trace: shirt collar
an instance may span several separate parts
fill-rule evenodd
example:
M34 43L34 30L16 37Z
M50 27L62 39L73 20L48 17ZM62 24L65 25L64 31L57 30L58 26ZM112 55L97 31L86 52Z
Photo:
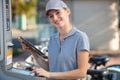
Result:
M64 37L66 38L73 35L76 31L74 27L71 29L71 31Z
M76 32L76 28L73 27L70 32L66 35L64 39L70 36L71 36ZM55 37L55 38L59 38L59 34L61 33L58 32Z

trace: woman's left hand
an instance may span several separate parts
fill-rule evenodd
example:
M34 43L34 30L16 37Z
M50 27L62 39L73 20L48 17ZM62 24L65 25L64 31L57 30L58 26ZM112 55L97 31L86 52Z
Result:
M42 68L37 68L33 67L32 69L33 73L34 71L37 76L49 78L50 74L50 73Z

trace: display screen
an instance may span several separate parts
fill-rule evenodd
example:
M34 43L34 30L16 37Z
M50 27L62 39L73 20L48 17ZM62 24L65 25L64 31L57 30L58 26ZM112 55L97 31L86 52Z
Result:
M0 55L1 53L1 41L0 43ZM1 39L0 38L0 40L1 40Z
M2 17L2 0L0 0L0 56L1 54L1 40L2 28L2 20L3 22Z
M7 31L10 31L10 14L9 11L10 13L9 8L9 0L6 0L6 27Z

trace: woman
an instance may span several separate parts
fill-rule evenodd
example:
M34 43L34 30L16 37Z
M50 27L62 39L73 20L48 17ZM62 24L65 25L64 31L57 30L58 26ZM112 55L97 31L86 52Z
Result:
M85 78L88 66L89 52L89 43L87 35L83 32L78 30L79 29L74 28L70 21L70 17L69 19L70 14L70 10L65 3L61 0L49 0L47 4L46 5L46 15L47 17L54 26L58 29L58 33L52 36L50 39L48 47L48 51L49 55L48 59L49 65L49 71L46 70L42 68L38 68L38 69L34 67L33 70L37 75L45 77L49 79L74 79L79 80L81 78Z
M70 14L70 10L64 2L60 0L56 1L57 0L49 0L46 6L46 15L47 17L54 26L58 29L58 33L54 35L50 38L49 47L48 45L49 61L49 72L41 68L39 69L33 69L38 75L43 76L47 78L60 79L72 79L85 78L88 66L88 61L89 55L88 50L89 52L89 43L87 35L83 32L76 30L78 29L73 28L73 25L71 23L69 18Z

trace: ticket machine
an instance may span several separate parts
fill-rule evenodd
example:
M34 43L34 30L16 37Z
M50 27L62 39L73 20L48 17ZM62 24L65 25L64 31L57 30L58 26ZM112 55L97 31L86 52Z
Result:
M44 78L35 76L35 74L30 71L22 69L13 68L12 56L13 52L12 51L14 44L12 42L12 33L11 28L12 30L11 25L11 0L0 0L0 80L47 80Z

